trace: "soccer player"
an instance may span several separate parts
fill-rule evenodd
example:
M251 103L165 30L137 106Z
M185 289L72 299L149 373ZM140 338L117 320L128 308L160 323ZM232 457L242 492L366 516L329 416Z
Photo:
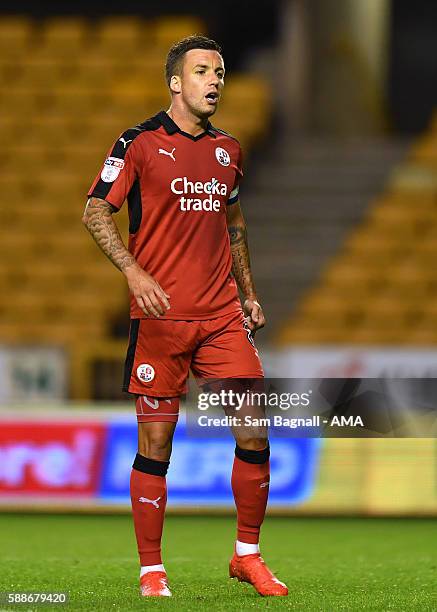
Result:
M165 69L172 102L169 109L122 133L112 146L100 172L91 186L83 222L101 249L126 278L131 293L131 320L123 389L135 395L138 426L138 452L134 460L130 483L132 510L140 560L140 589L143 596L171 596L161 556L161 541L166 503L166 479L174 431L178 417L179 398L184 393L189 367L198 381L214 379L263 379L263 370L252 336L266 322L256 294L251 272L245 225L239 202L239 183L242 176L242 157L239 142L227 133L212 126L209 119L216 111L223 90L225 70L220 47L215 41L196 35L180 41L169 50ZM266 432L263 437L240 436L236 433L236 446L231 483L237 510L237 540L229 568L230 576L251 583L260 595L287 595L287 587L274 576L260 556L259 535L267 504L269 476L269 445ZM127 198L129 209L129 247L125 247L113 218ZM244 297L243 308L239 301L237 283Z

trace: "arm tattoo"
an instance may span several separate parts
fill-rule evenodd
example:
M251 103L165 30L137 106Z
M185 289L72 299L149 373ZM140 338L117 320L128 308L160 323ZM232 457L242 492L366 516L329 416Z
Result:
M96 198L89 198L84 214L83 221L89 232L97 244L103 252L113 263L119 270L124 271L125 268L133 264L136 260L126 248L122 240L121 236L112 216L113 212L112 206L104 200Z
M228 227L232 256L232 271L239 287L246 298L253 298L256 294L250 266L250 261L247 237L247 231L245 225L233 225Z

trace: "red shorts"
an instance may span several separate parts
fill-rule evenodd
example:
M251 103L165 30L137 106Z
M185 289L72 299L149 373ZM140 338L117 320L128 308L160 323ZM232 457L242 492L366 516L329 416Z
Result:
M206 379L243 378L262 378L264 374L259 356L241 310L214 319L185 321L164 319L131 319L129 345L126 357L123 390L130 393L151 398L171 398L178 397L186 392L186 383L190 369L199 383ZM159 409L150 408L154 414L158 414ZM164 402L167 411L170 406L169 402ZM147 410L147 401L141 408Z

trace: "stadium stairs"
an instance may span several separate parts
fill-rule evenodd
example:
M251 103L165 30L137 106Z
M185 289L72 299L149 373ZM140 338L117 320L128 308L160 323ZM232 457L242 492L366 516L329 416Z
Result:
M258 291L270 323L258 337L258 342L267 344L273 342L304 294L317 282L324 267L339 250L347 236L364 217L370 201L380 190L391 168L404 154L405 146L386 141L348 142L321 140L304 140L290 145L283 144L270 153L270 157L262 162L256 172L252 172L248 188L244 192L244 207L249 226L249 237Z

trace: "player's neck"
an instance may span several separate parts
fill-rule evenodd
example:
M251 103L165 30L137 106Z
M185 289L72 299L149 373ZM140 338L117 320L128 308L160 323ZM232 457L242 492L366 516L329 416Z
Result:
M194 115L187 110L178 108L171 105L166 112L176 124L179 128L182 131L193 136L197 136L202 133L205 132L208 124L208 117L200 118Z

